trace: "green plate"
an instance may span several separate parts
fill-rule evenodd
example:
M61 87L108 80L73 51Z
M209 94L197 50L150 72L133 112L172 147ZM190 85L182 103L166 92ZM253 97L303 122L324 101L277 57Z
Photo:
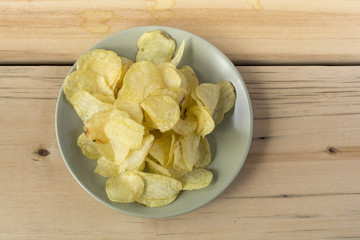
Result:
M101 48L111 50L122 56L134 59L137 51L137 41L143 33L155 30L161 30L167 33L176 40L177 46L185 39L186 47L181 61L178 67L189 65L194 69L201 83L206 82L213 83L223 80L231 81L235 88L237 97L235 108L226 114L224 119L208 137L211 149L213 161L208 168L214 175L212 183L204 189L192 191L182 191L174 202L167 206L158 208L148 208L136 203L116 203L109 200L105 191L106 178L92 172L96 166L96 161L87 159L81 152L76 143L77 138L83 131L83 123L77 116L73 108L67 100L62 89L58 97L55 120L57 139L61 154L69 170L77 181L86 191L103 204L123 213L136 216L153 218L168 217L184 214L199 208L208 203L222 193L231 183L238 174L244 163L248 153L252 137L253 119L250 99L244 81L233 64L221 51L205 40L191 33L178 29L160 26L144 26L129 29L116 33L100 41L90 49ZM75 64L69 73L75 69Z

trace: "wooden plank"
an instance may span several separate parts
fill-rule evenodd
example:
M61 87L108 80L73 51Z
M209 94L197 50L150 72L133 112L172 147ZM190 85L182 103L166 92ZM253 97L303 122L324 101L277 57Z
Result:
M0 153L2 157L0 164L0 239L168 239L360 239L360 130L360 66L342 67L239 67L251 95L254 112L254 135L249 157L239 175L226 191L215 200L200 209L188 214L173 218L159 219L145 219L124 215L102 205L85 192L71 176L61 158L57 145L54 130L54 114L57 96L64 77L70 68L66 66L1 66L0 71Z
M284 0L265 1L259 0L197 1L153 0L133 1L121 0L53 1L33 0L26 1L20 0L0 1L1 14L0 19L0 63L72 63L85 51L96 42L110 34L132 27L144 25L162 25L180 28L194 33L204 38L212 43L238 64L306 64L310 63L325 64L359 64L360 54L360 33L359 29L360 19L359 14L360 2L353 0L314 1L308 0L297 0L289 2Z

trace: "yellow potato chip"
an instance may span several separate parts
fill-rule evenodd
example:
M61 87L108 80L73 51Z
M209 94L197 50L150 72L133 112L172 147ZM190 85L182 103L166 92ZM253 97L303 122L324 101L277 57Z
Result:
M177 136L174 134L172 134L171 137L171 141L169 153L169 158L167 162L166 161L164 166L166 167L166 168L174 166L173 165L174 159L174 155L175 145L178 141Z
M208 140L205 138L207 137L204 137L200 139L199 149L200 155L199 159L194 165L194 167L199 168L206 168L211 162L211 155L210 146Z
M127 112L129 114L130 118L139 123L142 123L144 117L142 111L142 110L139 104L126 98L118 97L115 102L114 104L114 108Z
M162 175L171 177L171 174L168 169L159 164L148 158L146 158L147 165L150 172L150 173Z
M112 111L101 111L103 112L98 112L92 115L90 119L85 123L85 128L84 126L86 136L93 141L99 143L107 143L109 140L107 136L105 135L104 128L106 124L110 119Z
M191 67L186 65L187 66L184 66L180 69L179 70L185 77L189 86L189 87L191 90L195 90L199 83L199 81L194 71Z
M194 168L193 170L189 172L180 179L181 182L183 186L182 190L195 190L200 189L206 187L211 183L213 176L212 172L209 171L205 169L198 169Z
M197 96L201 101L205 107L207 107L210 112L211 116L212 115L217 105L219 98L219 89L217 85L216 84L206 83L202 83L204 84L200 84L196 89L196 94Z
M108 197L111 201L127 203L136 201L143 193L144 189L144 180L138 175L132 172L127 171L116 176L111 177L107 180L106 185L106 192Z
M153 144L149 151L149 154L155 159L164 167L169 160L169 158L171 143L172 135L166 134L162 134L162 136L158 138L155 139Z
M185 47L185 40L183 40L179 47L177 52L175 56L171 61L171 65L172 63L176 68L180 62L182 58Z
M173 131L180 135L185 136L190 134L191 133L195 132L195 131L197 127L197 121L196 117L189 112L185 115L187 116L183 119L180 118L173 128Z
M109 142L105 144L103 143L96 143L98 147L101 154L101 156L103 156L109 160L114 161L114 153L110 142Z
M167 169L170 173L172 178L179 180L186 174L190 171L189 170L177 169L176 169L171 166L166 167Z
M92 115L98 112L112 110L113 106L109 104L103 102L99 100L89 93L85 91L79 91L71 97L70 102L73 106L77 114L82 120L85 123L89 120Z
M143 61L149 61L157 65L166 62L170 62L174 53L175 49L175 41L167 34L161 31L151 31L153 32L148 32L142 35L139 39L137 44L138 48L138 51L136 55L136 62Z
M197 134L203 137L208 134L212 132L215 126L213 119L211 117L210 113L206 107L202 106L195 105L190 108L189 111L192 114L197 118Z
M159 207L164 206L172 202L176 197L182 188L181 182L177 180L170 177L161 175L142 172L134 171L134 173L140 176L144 181L144 190L142 194L136 201L139 203L144 205L148 207Z
M126 57L120 56L121 61L123 66L125 65L129 67L131 67L135 62L132 60Z
M167 88L161 88L156 90L152 92L150 96L152 96L165 95L170 97L176 100L176 102L180 105L184 102L184 98L185 98L187 93L185 89L179 87L177 88L171 88L173 89Z
M92 141L85 136L85 133L83 133L78 137L77 141L77 145L78 145L82 151L82 152L87 158L95 160L99 158L101 155L100 149L99 148L96 143Z
M116 96L117 98L118 93L121 88L123 84L123 80L126 73L129 68L129 66L127 65L123 65L122 68L121 74L119 78L116 82L113 87L113 92L114 96Z
M118 171L119 165L114 162L115 161L110 160L103 156L97 160L97 166L94 171L96 173L104 177L110 177L118 175Z
M213 114L212 113L212 118L213 118L216 125L220 123L223 120L224 114L234 107L236 99L235 89L234 88L232 84L228 81L221 81L216 84L216 85L219 89L219 99L217 105Z
M173 65L169 63L163 63L159 65L158 66L159 70L161 74L165 87L170 88L179 88L181 85L181 78L180 74L174 65Z
M72 96L76 93L80 91L86 91L88 92L100 100L107 103L113 103L115 99L112 91L109 86L108 86L104 77L96 73L89 70L77 70L72 73L65 79L64 83L64 87L63 89L66 96L67 100L70 100Z
M145 160L145 159L154 140L154 136L152 135L148 135L143 138L142 145L140 149L135 149L131 150L129 154L124 161L122 161L119 168L119 173L123 172L127 170L134 170L139 169Z
M108 86L112 89L120 77L122 68L122 64L120 58L116 53L112 51L101 49L95 49L90 51L89 51L82 55L78 60L76 66L78 70L90 70L105 77Z
M183 152L181 146L180 140L176 141L178 142L175 142L173 153L173 162L172 167L176 170L180 170L189 171L192 169L189 169L187 164L185 162L183 156Z
M154 64L150 62L142 61L143 62L138 62L132 65L126 73L123 80L123 85L118 94L118 98L121 97L135 102L140 104L143 100L149 96L154 90L164 87L163 81L159 69Z
M200 136L199 136L194 133L190 133L189 135L183 136L179 139L179 141L181 145L182 153L182 157L185 164L187 170L192 170L193 167L195 163L199 161L200 156L200 152L198 148L200 140Z
M153 122L157 128L162 132L167 131L173 128L173 127L177 122L180 116L180 111L178 103L172 98L168 96L162 95L158 95L156 96L151 96L144 100L141 104L142 109L146 112Z
M142 146L142 141L145 129L143 126L130 118L125 116L117 115L108 121L104 128L106 136L109 138L115 152L114 146L115 142L122 142L123 145L131 149L138 149ZM116 110L120 112L120 110ZM115 157L116 159L116 152Z

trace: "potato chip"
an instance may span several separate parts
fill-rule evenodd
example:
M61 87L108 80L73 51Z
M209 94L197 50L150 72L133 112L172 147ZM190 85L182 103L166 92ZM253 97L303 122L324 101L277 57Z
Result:
M182 136L179 140L179 141L181 145L182 153L182 157L185 164L187 170L192 170L193 167L195 163L199 161L200 156L200 152L198 148L200 140L200 136L196 135L195 133L191 133L191 134L184 136Z
M76 93L80 91L86 91L88 92L100 100L107 103L114 103L115 98L113 92L107 84L104 77L94 72L87 70L80 70L72 72L65 80L64 83L64 92L66 96L67 100L69 100Z
M118 175L118 171L119 165L114 162L115 161L110 160L103 156L97 160L97 166L94 171L96 173L104 177L110 177Z
M103 143L96 143L102 156L103 156L109 160L114 161L114 154L113 149L110 142L109 142L105 144Z
M104 128L106 124L110 119L112 111L101 111L103 112L98 112L92 115L90 119L85 123L85 128L84 126L86 136L93 141L99 143L107 143L109 140L107 136L105 135Z
M127 112L129 114L130 118L139 123L142 123L144 117L142 111L142 110L139 104L126 98L118 97L115 102L114 104L114 108Z
M101 49L96 49L89 51L82 55L78 60L76 66L78 70L90 70L105 77L108 86L112 89L117 81L120 77L122 69L122 65L120 57L116 53L112 51Z
M211 117L210 113L206 107L202 106L195 105L190 108L189 111L191 113L197 118L197 134L203 137L204 136L212 132L215 126L213 119Z
M186 174L190 171L189 170L177 169L176 169L171 166L165 168L167 168L167 169L170 173L172 178L179 180Z
M176 197L182 188L181 182L177 180L170 177L156 174L142 172L134 171L134 173L140 176L144 181L144 190L142 194L136 201L139 203L144 205L148 207L159 207L167 205L171 203Z
M204 137L200 139L200 143L198 148L200 153L200 155L199 159L194 165L194 167L199 168L206 168L211 162L211 155L210 146L208 141L206 137Z
M170 88L179 88L181 85L181 78L180 74L174 65L173 65L169 63L163 63L159 65L158 66L159 70L161 74L165 87Z
M127 65L123 65L122 68L121 74L119 78L116 82L113 87L113 92L114 96L116 96L117 98L118 93L121 88L123 84L123 80L126 73L129 68L129 66Z
M131 150L129 154L124 161L122 161L119 168L119 173L123 172L127 170L134 170L139 169L139 167L143 164L151 146L154 140L154 136L152 135L148 135L143 138L142 145L140 149L135 149Z
M223 120L224 114L234 107L236 99L235 89L234 88L232 84L228 81L221 81L216 84L216 85L219 89L219 99L217 105L213 114L212 113L212 118L213 118L216 125L220 123Z
M70 101L74 108L77 114L82 120L85 123L89 120L92 115L98 112L112 110L113 106L109 104L103 102L99 100L89 93L85 91L79 91L71 97Z
M173 98L163 95L158 95L156 96L151 96L144 100L141 104L142 109L146 112L158 129L162 132L168 131L175 125L178 120L180 116L180 111L179 107L177 103Z
M121 202L125 203L132 202L136 201L143 193L144 189L144 180L138 175L132 172L127 171L116 176L111 177L107 180L106 185L106 192L110 200L116 202Z
M145 127L128 117L117 115L108 121L104 128L106 136L109 138L115 153L115 160L116 158L116 152L114 146L115 142L120 142L124 145L131 149L139 149L142 145L142 141L144 133ZM120 112L120 110L116 110Z
M121 61L123 66L125 65L126 66L131 67L135 62L132 60L126 57L120 56Z
M210 112L211 116L212 115L217 105L219 98L219 89L216 84L206 83L204 83L197 86L196 90L196 94L197 96L201 101L205 107L207 107Z
M174 131L178 134L184 136L188 135L194 132L197 128L197 120L194 115L190 114L192 113L187 113L185 118L184 119L180 118L176 124L174 125L173 130Z
M171 88L173 89L167 88L161 88L156 90L152 92L150 96L152 96L165 95L170 97L176 100L176 102L180 105L181 105L185 98L187 93L185 89L179 87L177 88Z
M95 143L89 139L85 136L85 133L83 133L78 137L77 141L77 145L78 145L82 151L82 152L87 158L95 160L102 156L99 148L96 143Z
M179 47L177 52L175 56L171 61L171 65L172 63L176 68L180 62L182 58L185 47L185 40L183 40Z
M149 151L149 154L155 159L163 166L165 166L169 160L170 149L171 143L172 135L166 134L162 134L162 136L154 140L154 142L152 146Z
M150 172L150 173L162 175L171 177L171 174L168 169L159 164L148 158L144 159L146 160L147 165Z
M173 156L173 162L172 167L177 170L191 171L190 170L192 169L189 169L187 164L185 162L183 157L183 153L180 141L179 139L176 143L175 141Z
M174 159L174 155L175 145L178 141L177 136L174 134L172 134L171 137L171 141L169 153L169 158L167 162L166 161L164 166L166 167L166 168L174 166L173 165Z
M190 90L195 90L199 83L199 81L194 71L191 67L186 65L187 66L184 66L180 69L179 70L185 77L189 86Z
M205 169L198 169L194 168L193 170L189 172L180 179L181 182L183 186L182 190L195 190L200 189L206 187L211 183L213 176L212 172L209 171Z
M142 35L139 39L137 44L138 48L138 51L136 55L136 62L143 61L149 61L157 65L166 62L170 62L174 53L175 49L175 41L167 34L161 31L151 31L153 32L148 32Z
M138 62L132 65L126 73L123 81L123 85L118 94L118 97L122 97L130 100L140 104L143 100L149 96L154 90L164 87L163 81L159 69L154 64L150 62L142 61L143 62Z

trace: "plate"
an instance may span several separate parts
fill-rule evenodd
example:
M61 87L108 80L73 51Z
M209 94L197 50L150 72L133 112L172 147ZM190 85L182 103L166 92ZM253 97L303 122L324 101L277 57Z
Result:
M207 82L213 83L223 80L231 81L235 88L237 97L234 109L227 113L222 121L208 137L213 159L211 164L206 168L213 172L214 176L212 183L204 189L193 191L181 191L177 199L168 206L157 208L148 208L136 203L121 203L111 202L108 198L105 191L105 178L93 172L96 166L96 161L87 159L81 152L76 143L77 138L83 131L83 123L77 116L71 104L67 100L61 88L57 103L55 121L57 139L61 154L69 170L73 176L84 189L96 199L105 205L125 214L141 217L155 218L176 216L190 212L203 206L217 197L228 187L238 174L244 163L248 153L252 138L253 122L251 103L244 81L232 62L217 48L202 38L191 33L175 28L160 26L143 26L129 29L113 34L94 45L91 49L100 48L111 50L122 56L134 59L137 51L137 41L143 33L155 30L161 30L169 34L176 42L178 47L184 38L187 44L182 59L178 67L189 65L195 70L200 83ZM74 65L69 74L76 69Z

